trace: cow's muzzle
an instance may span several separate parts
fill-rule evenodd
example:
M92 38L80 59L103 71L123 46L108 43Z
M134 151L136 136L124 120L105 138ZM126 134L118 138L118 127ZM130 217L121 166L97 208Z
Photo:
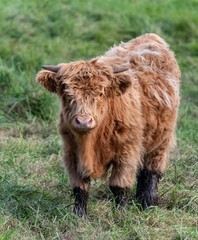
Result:
M82 132L86 132L92 129L96 126L96 122L94 118L95 117L93 117L89 115L78 115L74 117L73 122L73 127L78 131Z

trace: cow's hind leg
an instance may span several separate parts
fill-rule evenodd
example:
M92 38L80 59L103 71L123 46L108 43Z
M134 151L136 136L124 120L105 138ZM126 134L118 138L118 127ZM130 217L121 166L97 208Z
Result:
M140 171L137 178L137 186L136 197L138 201L141 205L143 209L145 209L151 206L154 206L158 204L157 193L157 187L161 174L157 173L156 171L152 171L145 169L144 169Z
M109 184L109 187L113 194L115 198L116 205L119 206L125 206L127 203L129 199L130 195L130 190L134 182L136 174L136 164L133 165L125 163L115 163L113 166Z
M144 165L143 169L140 170L137 177L137 186L136 197L140 204L142 205L143 209L147 208L151 206L154 206L158 204L157 189L160 178L164 171L167 164L168 159L169 147L169 141L164 141L163 144L154 151L147 155L144 160Z

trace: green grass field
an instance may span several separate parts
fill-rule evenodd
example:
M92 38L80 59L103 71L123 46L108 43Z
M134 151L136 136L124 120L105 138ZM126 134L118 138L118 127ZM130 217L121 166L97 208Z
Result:
M0 0L0 7L0 240L31 240L35 239L62 240L74 240L78 239L101 240L144 240L183 240L198 239L198 146L198 0L168 0L164 1L128 0L98 0L88 1L78 0L44 1L32 0L27 1L19 0ZM181 101L177 132L177 139L178 145L171 158L170 164L160 183L159 192L161 199L160 206L141 212L132 200L125 212L114 210L111 193L105 180L92 182L88 207L89 217L86 221L72 214L73 200L70 187L61 162L62 149L60 139L57 132L57 124L59 105L57 97L47 93L34 79L42 64L53 64L81 59L88 59L104 53L109 47L122 41L126 41L146 32L153 32L158 34L166 40L175 52L182 72Z

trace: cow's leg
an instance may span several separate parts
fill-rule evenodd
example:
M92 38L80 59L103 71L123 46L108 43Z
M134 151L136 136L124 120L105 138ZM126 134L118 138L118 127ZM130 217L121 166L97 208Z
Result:
M88 194L89 182L90 182L89 178L85 178L87 179L78 179L80 180L79 183L81 184L74 184L77 185L73 187L73 192L75 200L74 211L75 214L79 216L86 216L87 214L87 210Z
M158 204L157 193L157 187L161 174L155 171L151 171L147 169L144 169L140 171L137 177L137 184L136 197L138 201L142 206L143 209L147 208L150 206L154 206Z
M130 195L130 190L134 182L136 174L137 164L132 164L129 162L124 163L120 161L120 163L114 163L112 170L111 176L110 178L109 187L113 194L114 194L115 200L117 206L125 206L127 203L129 199Z
M168 140L165 140L158 148L146 156L145 156L143 169L139 171L137 178L137 186L136 197L144 209L158 204L157 191L158 184L161 177L166 167L168 159L170 145Z
M73 158L70 156L66 155L63 159L69 178L71 187L72 187L75 201L74 206L74 213L79 216L86 216L87 214L87 208L88 196L88 192L90 184L90 179L91 178L87 177L82 178L78 172L77 170L76 161L74 157Z

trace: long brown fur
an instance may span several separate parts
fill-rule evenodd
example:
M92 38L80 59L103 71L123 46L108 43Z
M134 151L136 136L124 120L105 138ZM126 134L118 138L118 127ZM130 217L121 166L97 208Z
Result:
M102 56L90 61L80 61L64 64L60 64L61 68L57 73L51 71L45 70L40 71L37 76L37 81L44 85L48 91L55 92L59 95L62 103L59 127L64 146L64 155L63 159L70 179L71 186L81 188L87 190L89 186L89 179L101 178L112 164L113 167L110 179L110 185L130 188L134 182L138 169L142 168L160 173L164 172L168 162L170 149L175 144L175 131L179 101L179 93L180 71L175 59L174 55L165 41L155 34L145 34L126 43L123 43L110 49ZM84 133L76 131L72 125L72 119L78 114L83 115L92 115L96 122L96 127L88 132Z

